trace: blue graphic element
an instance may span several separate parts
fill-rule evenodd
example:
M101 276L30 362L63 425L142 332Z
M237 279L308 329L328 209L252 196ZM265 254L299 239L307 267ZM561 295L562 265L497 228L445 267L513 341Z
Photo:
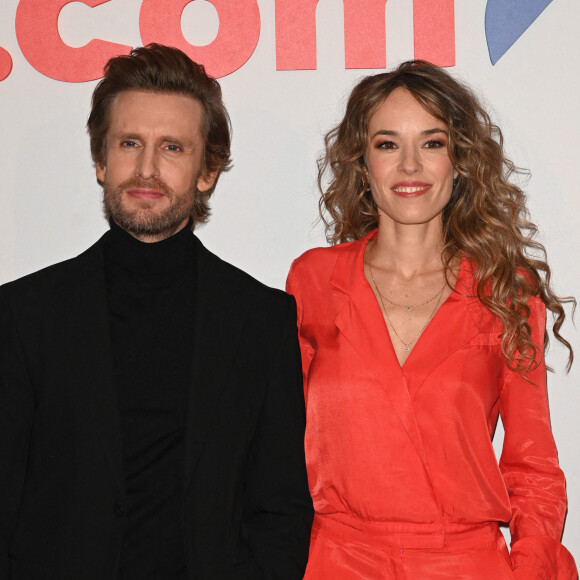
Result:
M485 15L485 30L490 58L493 66L522 35L553 0L488 0Z

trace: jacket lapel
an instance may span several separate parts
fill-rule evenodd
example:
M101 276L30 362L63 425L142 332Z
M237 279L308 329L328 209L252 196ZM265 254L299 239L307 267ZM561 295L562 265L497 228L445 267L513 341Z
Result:
M248 312L249 303L239 291L235 277L231 275L232 269L216 256L209 252L196 237L197 245L197 269L193 364L192 365L192 385L188 394L186 436L185 485L188 486L193 476L224 386L234 360Z
M380 308L364 275L364 251L368 242L373 237L372 233L351 245L350 250L340 253L334 270L330 282L339 305L335 323L342 334L364 361L367 368L373 371L378 381L382 384L394 410L415 447L425 466L427 466L425 453L419 429L415 417L405 377L396 357Z
M114 378L107 302L101 238L98 242L72 262L76 267L72 279L75 288L70 291L63 289L63 299L67 300L61 311L66 313L59 332L63 338L62 343L69 351L66 357L69 361L67 379L73 389L82 389L85 415L92 425L97 443L105 456L117 484L124 490L124 474L121 443L121 435L117 393Z

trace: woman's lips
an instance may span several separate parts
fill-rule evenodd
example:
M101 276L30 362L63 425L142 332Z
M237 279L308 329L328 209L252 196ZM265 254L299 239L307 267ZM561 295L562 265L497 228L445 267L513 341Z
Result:
M431 188L431 184L422 182L412 181L414 182L401 182L397 183L391 188L393 192L397 195L401 197L410 198L414 198L420 196L424 194Z
M130 196L138 199L149 200L159 199L159 198L163 197L163 193L159 190L147 188L132 188L127 190L127 194Z

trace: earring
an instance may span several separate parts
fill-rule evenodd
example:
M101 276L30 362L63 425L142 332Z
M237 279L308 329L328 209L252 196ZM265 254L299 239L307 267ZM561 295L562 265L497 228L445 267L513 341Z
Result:
M456 191L458 183L459 177L458 175L454 180L453 178L452 187L452 193L453 195Z
M361 181L362 181L362 185L363 191L370 191L370 186L368 178L368 171L366 167L363 167Z

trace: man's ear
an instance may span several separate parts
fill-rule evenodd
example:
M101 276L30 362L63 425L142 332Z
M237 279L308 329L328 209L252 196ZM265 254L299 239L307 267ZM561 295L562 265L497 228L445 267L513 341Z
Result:
M197 181L197 189L202 192L207 191L213 187L217 179L218 175L218 170L210 173L204 174L200 174Z
M106 172L106 166L99 163L96 163L95 167L96 173L96 177L99 184L103 184L105 180Z

